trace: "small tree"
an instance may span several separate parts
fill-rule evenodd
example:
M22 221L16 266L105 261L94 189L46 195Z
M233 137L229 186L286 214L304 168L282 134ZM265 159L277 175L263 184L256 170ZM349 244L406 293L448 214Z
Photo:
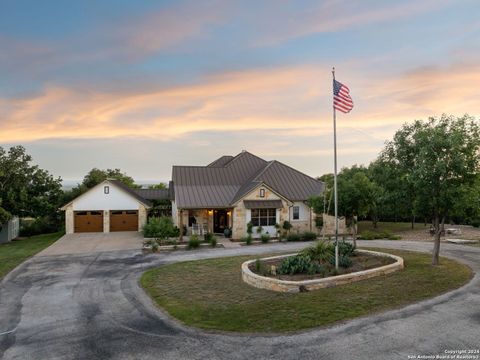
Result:
M388 162L399 169L401 174L401 179L414 189L416 196L415 201L418 206L430 210L434 231L434 243L432 263L436 266L439 262L440 240L445 220L461 194L462 186L473 183L480 167L479 155L480 145L480 129L475 119L467 115L456 119L450 116L442 115L441 119L431 118L427 121L416 121L412 124L405 124L395 135L393 140L387 143L381 155L382 160Z

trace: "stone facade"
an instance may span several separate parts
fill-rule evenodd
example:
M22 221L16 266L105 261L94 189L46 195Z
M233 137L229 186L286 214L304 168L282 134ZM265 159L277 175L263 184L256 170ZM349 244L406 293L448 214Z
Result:
M74 233L74 216L73 205L69 205L65 210L65 228L66 234L70 234Z
M324 288L333 287L367 279L392 273L404 269L404 263L403 258L390 254L364 250L356 250L359 252L379 256L389 257L395 259L395 263L390 264L380 267L352 273L324 278L300 281L290 281L277 279L259 275L252 272L248 266L257 260L251 260L247 261L242 264L242 280L250 285L258 288L281 292L296 293L302 291L309 291L318 290ZM260 260L265 260L289 257L297 254L288 254L279 256L266 258Z
M103 232L105 233L109 233L110 231L110 211L108 210L104 210L103 213Z
M139 204L138 215L138 231L142 231L144 225L146 224L147 220L147 210L145 206L141 204ZM105 225L105 222L104 223Z

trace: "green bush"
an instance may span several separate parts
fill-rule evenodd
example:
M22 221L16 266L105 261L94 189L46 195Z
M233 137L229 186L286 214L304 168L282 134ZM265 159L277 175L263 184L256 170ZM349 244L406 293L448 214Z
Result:
M313 260L321 262L326 262L327 264L334 255L335 248L333 244L323 241L319 241L314 245L304 249L301 253L306 256L310 257Z
M28 237L41 234L50 233L56 232L60 230L60 227L57 222L53 219L49 217L41 217L32 221L26 222L22 221L20 228L20 236L24 237Z
M204 234L204 242L206 243L210 243L212 239L213 237L214 239L214 234L213 234L209 232L208 232Z
M252 238L249 234L248 236L243 237L242 236L241 241L246 243L246 245L251 245L252 243Z
M282 228L288 232L292 227L292 224L288 221L285 220L283 223Z
M339 250L339 255L344 255L349 257L354 255L355 250L355 246L352 244L344 241L340 241L338 244Z
M290 256L283 260L278 268L278 273L284 275L305 274L315 274L319 268L318 264L314 263L310 257L306 255L298 254L300 255Z
M477 228L480 227L480 219L474 219L476 220L471 220L470 222L472 226Z
M247 224L247 234L250 235L253 233L253 224L254 223L250 222L248 223Z
M264 243L268 243L270 240L270 235L268 234L262 234L261 237L261 242Z
M302 239L300 235L295 233L292 233L287 235L286 240L289 242L293 242L302 241Z
M263 231L263 227L262 226L258 226L256 230L257 234L261 234Z
M216 247L217 243L217 239L214 235L211 237L209 242L212 247Z
M195 249L199 247L200 245L200 241L197 235L191 235L189 240L188 243L188 249Z
M174 226L173 223L172 218L167 216L163 216L158 218L150 218L145 226L144 224L143 231L144 237L153 238L166 239L170 237L175 237L179 235L179 229Z
M394 240L398 240L402 237L393 234L387 231L377 232L366 230L365 230L356 237L359 239L366 240L385 239Z
M339 253L339 266L345 268L347 268L351 266L353 262L349 256L345 255L340 255ZM333 256L330 260L330 264L333 266L335 266L335 256Z
M312 241L317 239L317 234L313 232L310 232L306 231L308 232L303 232L301 235L302 241Z

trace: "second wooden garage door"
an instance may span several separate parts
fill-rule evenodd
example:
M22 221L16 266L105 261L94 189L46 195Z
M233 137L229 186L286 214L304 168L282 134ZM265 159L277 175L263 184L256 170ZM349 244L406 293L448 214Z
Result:
M138 231L138 211L130 210L126 210L122 211L110 211L110 231L114 232L117 231Z

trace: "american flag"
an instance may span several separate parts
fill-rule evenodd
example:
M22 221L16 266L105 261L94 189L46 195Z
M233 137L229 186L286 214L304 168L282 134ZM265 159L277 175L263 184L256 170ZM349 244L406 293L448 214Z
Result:
M333 79L333 105L335 109L340 111L346 113L350 112L353 107L353 102L349 94L349 88L345 85Z

